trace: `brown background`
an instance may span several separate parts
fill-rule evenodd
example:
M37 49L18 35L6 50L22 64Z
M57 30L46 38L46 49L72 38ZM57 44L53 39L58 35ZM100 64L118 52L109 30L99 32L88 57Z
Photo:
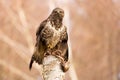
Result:
M28 67L30 59L31 58L34 47L35 41L35 34L36 30L40 23L42 21L47 18L51 11L54 7L59 6L64 9L66 13L65 14L66 19L65 22L64 22L69 29L69 38L71 43L72 59L71 66L74 66L70 70L72 71L67 72L66 79L67 80L120 80L120 46L120 1L118 0L64 0L29 0L0 0L0 80L41 80L41 70L37 64L34 64L32 71L29 71ZM72 72L75 71L75 73ZM69 17L68 15L69 12Z

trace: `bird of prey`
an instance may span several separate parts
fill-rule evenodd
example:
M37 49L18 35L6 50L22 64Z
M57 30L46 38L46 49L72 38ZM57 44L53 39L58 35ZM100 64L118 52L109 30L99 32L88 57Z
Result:
M39 64L42 64L42 62L45 56L49 55L53 55L61 59L62 67L62 69L65 73L68 69L68 67L66 67L65 63L69 62L68 61L68 43L67 45L68 37L66 25L65 27L62 22L63 20L64 14L64 10L60 8L55 8L47 19L42 22L37 30L36 35L36 39L35 50L32 57L29 65L29 69L33 68L32 67L32 65L34 61Z

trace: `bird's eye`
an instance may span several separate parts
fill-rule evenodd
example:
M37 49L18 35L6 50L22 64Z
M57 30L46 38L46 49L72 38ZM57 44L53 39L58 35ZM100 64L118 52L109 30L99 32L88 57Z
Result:
M62 11L59 12L62 13Z
M57 11L54 12L57 13Z

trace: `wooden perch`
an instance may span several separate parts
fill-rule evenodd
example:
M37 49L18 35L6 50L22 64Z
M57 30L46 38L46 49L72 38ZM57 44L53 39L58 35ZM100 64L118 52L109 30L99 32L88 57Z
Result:
M43 74L42 72L43 78L45 80L64 80L65 76L65 74L62 70L61 67L60 60L54 56L50 55L46 57L45 57L43 61Z

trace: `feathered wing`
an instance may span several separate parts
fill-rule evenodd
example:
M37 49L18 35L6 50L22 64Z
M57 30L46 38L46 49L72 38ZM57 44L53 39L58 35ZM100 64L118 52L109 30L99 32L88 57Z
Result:
M44 44L44 42L42 42L40 34L41 34L42 28L43 30L47 21L46 20L42 22L37 30L36 35L36 39L35 50L33 54L29 65L29 69L31 70L33 62L35 61L39 64L42 64L42 60L43 60L46 47Z
M64 61L65 62L67 62L69 57L68 46L68 42L67 44L68 40L68 35L66 29L64 30L63 31L60 35L61 36L59 42L56 46L55 48L54 46L53 53L53 55L55 51L55 55L59 55ZM56 51L59 53L61 54L56 54Z
M57 51L58 49L61 53L60 57L62 57L61 67L63 71L64 72L68 71L69 67L69 60L68 62L69 58L69 54L68 41L68 36L66 28L65 31L63 31L62 35L61 33L61 38L59 43L57 45Z
M69 57L69 53L68 50L69 52L68 47L68 42L67 44L68 40L68 36L66 32L66 37L64 40L63 39L61 43L60 41L60 45L59 50L63 51L62 52L62 55L64 59L65 62L67 62Z

